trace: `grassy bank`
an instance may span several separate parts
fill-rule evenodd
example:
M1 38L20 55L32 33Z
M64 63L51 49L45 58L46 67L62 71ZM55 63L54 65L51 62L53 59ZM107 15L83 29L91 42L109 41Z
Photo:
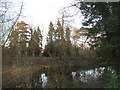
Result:
M78 57L69 57L61 58L55 57L57 58L41 57L21 57L17 62L16 58L12 58L8 59L6 63L3 64L3 73L2 71L3 79L3 87L16 87L16 85L19 85L24 84L21 86L26 87L32 87L31 84L28 83L33 82L33 76L38 77L35 75L38 75L40 73L46 73L50 75L52 80L53 81L49 82L48 87L56 87L56 78L60 80L58 83L59 86L64 87L70 87L72 85L78 88L78 86L72 84L74 83L70 82L69 83L70 84L65 84L69 82L68 81L69 77L68 78L64 75L66 74L69 75L71 71L75 71L83 69L88 69L93 68L97 66L98 67L105 64L102 64L100 65L96 62L95 62L94 58ZM83 87L85 86L83 85L82 85ZM52 76L51 74L52 72Z

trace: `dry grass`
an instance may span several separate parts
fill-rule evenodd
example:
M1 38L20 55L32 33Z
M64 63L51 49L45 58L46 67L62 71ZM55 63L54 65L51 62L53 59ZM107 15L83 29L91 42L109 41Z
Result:
M9 66L8 64L6 65L4 64L2 69L3 69L2 75L3 77L2 82L3 80L3 87L16 87L12 84L22 83L26 83L26 81L30 81L26 79L28 79L28 76L32 75L32 74L41 70L41 71L45 69L48 69L52 67L57 66L57 64L56 60L49 58L43 58L37 57L39 58L35 57L37 58L33 57L28 57L26 58L26 57L24 58L16 64L16 61L13 61Z
M16 60L9 59L9 60L7 61L11 63L4 64L3 67L3 73L2 71L3 79L3 87L16 87L16 85L20 85L23 84L23 87L32 87L29 83L33 82L32 79L33 81L33 76L34 74L47 71L47 73L56 73L56 74L59 79L60 76L58 75L62 72L64 74L67 70L70 71L71 71L71 67L72 68L75 66L81 66L81 67L85 66L85 67L89 65L90 63L89 61L84 59L85 58L64 58L67 60L58 60L54 58L53 60L53 58L39 57L23 57L25 58L21 58L17 63ZM60 85L64 83L64 82L63 83L62 81L58 83L62 83ZM61 78L61 80L65 80L63 79ZM51 85L48 86L51 87ZM63 66L68 66L66 67ZM64 85L63 87L65 87ZM62 75L63 76L65 75Z

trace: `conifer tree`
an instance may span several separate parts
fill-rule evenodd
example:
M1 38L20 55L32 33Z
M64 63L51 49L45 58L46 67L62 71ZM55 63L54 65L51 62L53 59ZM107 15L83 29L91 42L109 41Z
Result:
M56 34L57 38L57 40L60 41L61 37L61 31L62 27L60 22L59 19L58 19L56 32L57 36Z
M107 2L102 3L94 2L89 3L87 2L82 2L78 1L74 6L78 6L82 13L85 18L84 19L83 25L85 26L88 32L88 36L90 40L89 42L88 42L92 49L96 50L97 52L98 58L102 60L113 61L119 60L120 56L120 41L119 37L120 33L119 28L119 18L118 20L119 14L119 3Z
M16 28L17 31L18 29L19 33L19 43L20 53L21 55L25 55L26 53L26 49L28 41L29 43L28 39L29 35L27 35L31 32L28 31L28 24L27 24L23 21L19 22L18 21Z
M66 27L66 36L65 34L66 38L67 43L68 43L72 42L70 40L70 28L68 27Z
M45 48L46 48L45 51L44 55L45 53L46 55L51 57L54 56L54 48L55 44L54 46L54 40L56 36L55 37L55 32L54 27L52 22L50 22L49 27L48 35L47 40L47 44Z
M19 32L16 28L14 31L13 29L10 37L9 39L10 43L9 45L10 49L10 51L11 53L15 55L14 56L18 55L19 51L18 47L19 45Z
M31 29L31 37L29 49L30 49L30 54L34 56L35 54L36 56L40 55L42 47L42 36L41 31L38 26L37 30L35 30Z
M43 44L42 39L43 41L43 36L41 31L39 27L38 26L37 30L39 41L38 41L40 49L41 47L42 49Z
M70 28L68 27L66 27L66 32L65 36L66 40L66 43L64 43L65 45L65 49L64 47L66 55L70 56L71 54L72 47L70 39Z

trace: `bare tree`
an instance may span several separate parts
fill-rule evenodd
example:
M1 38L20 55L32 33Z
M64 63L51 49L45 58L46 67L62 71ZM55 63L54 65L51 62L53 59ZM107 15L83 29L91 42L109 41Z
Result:
M0 31L1 29L0 33L1 31L0 36L0 41L1 39L0 44L0 45L5 46L7 42L8 41L10 36L13 29L21 14L23 9L23 0L21 2L21 3L20 7L16 6L19 8L14 8L16 7L15 3L18 1L13 2L15 1L9 0L0 0Z

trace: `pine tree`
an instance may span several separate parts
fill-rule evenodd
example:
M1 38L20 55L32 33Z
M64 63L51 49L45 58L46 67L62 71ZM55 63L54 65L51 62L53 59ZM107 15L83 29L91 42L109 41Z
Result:
M53 42L53 38L54 30L53 24L54 23L50 22L48 35L49 39L48 37L48 43L52 43Z
M98 58L102 60L112 61L116 61L116 60L118 61L120 57L120 42L119 38L120 32L118 29L120 28L118 27L119 21L118 17L119 15L119 3L114 3L110 2L106 3L107 2L102 3L94 2L90 3L86 2L79 2L74 6L78 6L81 5L79 9L80 9L82 13L85 18L84 19L83 25L89 27L87 28L88 32L88 36L90 40L89 43L91 47L92 48L96 50L98 55ZM77 4L80 3L79 5Z
M19 32L16 28L14 31L13 29L10 37L9 39L10 43L9 45L10 49L10 50L12 53L13 54L16 56L17 55L18 57L19 48L18 50L19 40Z
M34 56L34 55L39 56L41 52L42 46L42 36L41 31L38 26L37 30L35 30L31 29L31 37L29 49L30 49L30 54Z
M71 43L70 38L70 28L68 26L66 29L66 41L69 43Z
M50 22L49 27L48 35L47 40L47 44L45 48L47 48L45 50L45 54L44 52L45 56L50 56L50 57L54 56L54 51L55 53L54 49L54 45L55 47L54 42L55 38L56 38L55 34L55 30L52 22Z
M60 22L59 19L58 19L56 32L57 36L56 34L57 38L57 40L60 41L61 37L61 31L62 27Z
M66 40L65 47L65 51L66 55L70 56L71 54L71 49L72 47L70 39L70 28L68 27L66 27L66 36L65 34L66 38L65 36Z
M28 41L29 37L28 39L29 35L27 35L31 32L28 31L28 24L27 24L23 21L19 22L18 21L16 28L17 31L18 29L19 33L19 43L20 53L21 55L25 55L26 53L26 49Z
M42 33L39 27L38 26L37 31L39 39L39 46L41 49L43 45L42 41L43 39Z

